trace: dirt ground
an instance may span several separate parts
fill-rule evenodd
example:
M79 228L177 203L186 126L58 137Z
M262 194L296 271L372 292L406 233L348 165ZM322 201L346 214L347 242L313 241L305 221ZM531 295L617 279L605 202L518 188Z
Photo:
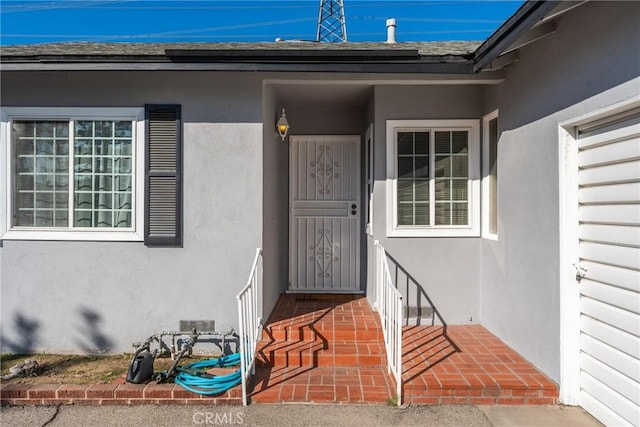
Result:
M20 375L14 378L1 381L5 383L40 384L44 383L75 384L104 384L123 381L132 358L132 354L125 354L109 356L92 356L48 354L20 355L0 354L0 371L3 376L9 373L11 367L29 360L35 360L38 366L33 373ZM160 372L169 369L173 361L168 357L157 357L154 362L154 372ZM203 358L195 357L185 358L180 361L180 365L185 365Z

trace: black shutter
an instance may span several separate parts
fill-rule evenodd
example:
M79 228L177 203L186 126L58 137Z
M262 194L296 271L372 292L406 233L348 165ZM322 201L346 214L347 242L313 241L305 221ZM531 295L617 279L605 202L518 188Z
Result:
M145 192L146 211L145 216L145 246L182 246L182 149L181 126L181 105L145 105L146 129Z

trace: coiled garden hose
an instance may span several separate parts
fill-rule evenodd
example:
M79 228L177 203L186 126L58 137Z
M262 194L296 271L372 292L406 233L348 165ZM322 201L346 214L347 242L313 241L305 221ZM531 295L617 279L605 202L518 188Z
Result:
M215 368L236 366L240 364L240 353L235 353L230 355L221 357L216 359L212 359L196 362L180 367L176 368L177 375L174 382L189 391L203 395L213 395L222 393L232 388L241 383L241 370L239 369L228 375L212 376L205 371L208 369Z

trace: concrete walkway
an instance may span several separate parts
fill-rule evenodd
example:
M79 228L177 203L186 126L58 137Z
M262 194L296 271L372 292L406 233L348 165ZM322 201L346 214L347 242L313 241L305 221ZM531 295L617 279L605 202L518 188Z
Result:
M13 427L26 426L125 426L138 427L144 425L162 426L237 425L276 427L293 426L384 426L458 427L491 426L592 427L602 425L580 408L559 406L499 406L447 405L395 407L380 405L255 404L247 407L235 406L111 406L104 407L84 406L59 406L3 407L0 411L0 424Z

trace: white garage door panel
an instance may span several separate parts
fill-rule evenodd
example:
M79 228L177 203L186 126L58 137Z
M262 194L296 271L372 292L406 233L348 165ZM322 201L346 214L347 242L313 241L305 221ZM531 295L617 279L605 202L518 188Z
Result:
M636 181L640 178L640 161L635 160L623 163L587 169L580 171L578 183L582 186L588 185L623 182Z
M638 273L632 270L584 261L580 263L582 267L587 269L587 274L589 279L603 283L611 284L615 286L637 292L640 292L640 280L638 280Z
M584 353L580 356L582 365L592 378L618 393L617 409L624 418L630 421L635 417L640 416L640 407L637 402L640 402L640 389L637 382L620 373L592 357Z
M624 225L637 223L640 216L640 205L589 205L587 206L581 206L579 217L580 222L593 223L612 223Z
M611 426L637 426L639 417L637 405L625 398L621 398L619 394L583 371L581 374L580 379L582 386L582 393L586 393L604 407L600 408L598 405L589 405L589 399L581 399L581 405L599 419Z
M640 317L636 314L622 310L589 298L587 297L581 297L582 313L629 333L633 335L637 335L640 322Z
M637 336L625 332L592 318L586 316L582 316L580 322L580 326L583 333L597 340L605 342L612 347L636 359L640 359L640 346L638 346L638 341Z
M582 295L616 307L624 309L633 313L638 314L640 310L640 295L636 292L631 291L591 281L586 278L582 280L581 287Z
M580 138L578 141L578 146L580 150L584 150L586 147L592 149L599 145L615 143L617 144L624 140L637 139L640 134L640 129L639 116L634 119L630 119L624 123L620 123L620 127L617 129L613 129L608 132L603 132L584 138Z
M580 226L579 233L580 240L586 240L594 242L622 245L633 245L640 240L640 227L607 225L589 224L584 224Z
M600 421L607 426L632 426L632 424L625 420L593 396L583 390L580 394L580 399L583 408L587 409L588 412Z
M579 282L581 315L580 320L580 384L581 390L579 403L601 421L613 425L627 424L640 425L640 180L640 117L636 109L612 117L599 120L578 129L578 135L587 136L578 139L578 189L579 211L578 216L579 266L587 271Z
M606 202L611 203L628 202L631 195L636 201L640 201L640 182L636 182L634 183L618 184L589 187L583 188L580 192L580 203L602 203Z
M628 247L602 244L596 243L584 242L579 245L582 259L606 264L615 265L636 270L640 270L640 250Z
M636 382L640 384L640 361L637 359L615 349L587 335L583 334L581 337L581 347L583 352L598 360L608 359L608 363L612 368Z
M604 145L584 151L579 154L579 160L582 167L587 167L599 164L618 162L622 160L640 157L640 146L637 141L637 138L632 138L616 143L608 144Z

